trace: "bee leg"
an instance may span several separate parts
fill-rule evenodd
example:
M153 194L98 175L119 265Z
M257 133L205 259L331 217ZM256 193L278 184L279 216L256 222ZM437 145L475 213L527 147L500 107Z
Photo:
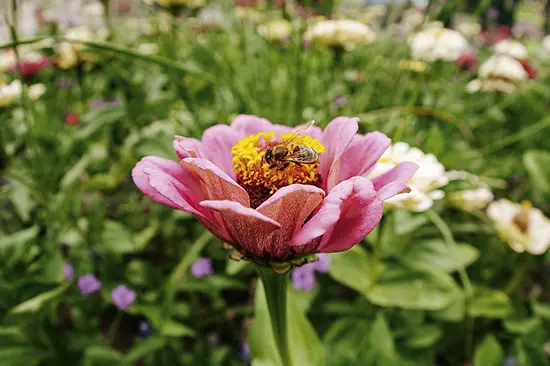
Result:
M283 171L290 165L290 162L287 162L278 170Z
M269 166L269 169L272 169L276 167L277 165L278 164L273 164Z

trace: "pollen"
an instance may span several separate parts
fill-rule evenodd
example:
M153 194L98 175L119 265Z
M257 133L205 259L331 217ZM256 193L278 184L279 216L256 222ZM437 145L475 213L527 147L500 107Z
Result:
M307 135L295 135L294 133L278 134L274 132L263 132L248 136L238 141L232 148L232 166L237 177L237 181L249 194L251 201L251 206L255 208L266 200L280 188L293 184L302 184L317 185L321 183L321 179L318 170L319 163L305 164L298 164L294 162L280 162L274 167L265 161L265 155L268 150L276 146L284 144L289 149L299 145L311 147L319 155L325 152L325 148L319 140Z

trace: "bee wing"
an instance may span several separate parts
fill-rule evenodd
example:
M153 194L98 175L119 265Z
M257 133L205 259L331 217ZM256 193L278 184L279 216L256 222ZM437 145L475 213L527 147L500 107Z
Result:
M288 145L291 142L298 136L299 136L304 133L316 123L314 122L316 121L312 120L310 121L304 125L299 127L295 130L293 134L283 145L284 146Z
M302 149L298 149L287 156L284 160L286 161L290 161L300 163L313 163L317 161L318 157L318 156L315 151L311 148L304 148Z

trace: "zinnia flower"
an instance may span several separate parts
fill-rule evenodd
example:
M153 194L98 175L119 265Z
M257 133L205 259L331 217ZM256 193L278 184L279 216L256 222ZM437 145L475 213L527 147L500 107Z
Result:
M322 252L340 252L351 248L373 230L383 215L383 201L407 189L406 182L417 169L416 163L404 162L372 180L365 177L374 167L378 159L392 142L388 137L379 132L357 135L358 119L343 117L335 118L324 131L314 126L297 136L291 127L273 124L264 118L240 114L230 125L216 125L206 130L201 141L176 135L173 143L180 163L154 156L144 157L132 171L136 186L156 202L192 214L216 236L234 248L235 255L276 266L282 262L297 260L302 256ZM265 159L266 151L291 140L288 147L300 152L300 146L309 146L321 156L316 163L290 163L271 168ZM291 269L285 265L283 270Z
M523 44L518 41L511 39L508 39L500 41L494 45L494 50L496 54L509 56L518 60L523 60L528 58L528 50Z
M409 44L413 58L431 62L438 60L449 61L456 61L468 48L468 41L459 32L446 28L440 28L434 27L417 33L409 39Z
M457 67L463 70L472 71L477 67L478 62L478 58L477 56L474 52L470 51L465 51L456 61L456 63Z
M292 25L289 21L282 19L273 20L260 25L257 30L260 35L268 40L275 41L283 41L287 39L291 36L292 30Z
M487 210L487 214L494 224L499 236L509 244L513 250L520 253L526 251L531 254L544 254L550 245L550 220L544 216L540 210L532 207L531 202L525 201L520 204L512 202L506 199L501 199L490 204Z
M469 93L480 91L498 91L506 93L512 93L517 89L521 81L527 80L529 76L520 62L513 58L505 55L493 55L479 67L479 78L473 80L467 85L466 89Z
M432 207L434 201L444 197L444 192L438 189L448 184L449 180L446 176L444 167L433 154L426 154L418 148L411 147L407 144L403 142L398 142L387 149L380 158L378 163L374 169L370 172L369 177L374 179L406 161L411 161L418 165L418 170L407 182L410 188L410 192L398 195L387 200L388 207L396 207L416 212L422 212L427 210Z
M357 21L351 20L325 20L317 23L311 26L304 35L304 39L319 44L327 46L336 46L351 50L360 45L372 43L376 40L376 33L367 25Z

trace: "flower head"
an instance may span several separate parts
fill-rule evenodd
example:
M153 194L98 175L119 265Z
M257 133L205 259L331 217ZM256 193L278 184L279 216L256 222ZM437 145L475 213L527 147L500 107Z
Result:
M376 39L376 33L367 25L354 20L324 20L312 25L307 31L304 36L305 39L310 41L327 46L338 46L350 50L355 48L359 45L373 43Z
M397 207L416 212L422 212L427 210L433 205L433 201L444 197L444 192L438 189L448 184L449 180L445 175L445 168L437 159L433 154L426 154L417 148L411 147L407 144L403 142L399 142L389 147L381 157L374 170L372 170L368 176L373 178L389 171L403 162L408 161L414 162L418 165L418 169L414 175L407 182L410 188L410 192L398 195L387 200L388 207Z
M468 84L466 90L469 92L476 92L480 90L487 91L498 91L506 93L512 93L517 89L521 81L529 79L529 75L521 63L512 57L504 55L493 55L480 66L478 73L479 78L472 81Z
M523 44L518 41L511 39L506 39L498 42L494 45L494 50L496 54L509 56L518 60L523 60L528 58L528 52L527 48Z
M213 273L212 260L208 258L200 257L192 264L191 269L191 271L194 277L199 278L200 278L211 275Z
M474 52L470 51L464 51L456 61L456 63L457 67L463 70L472 71L477 67L478 63L478 58L476 54Z
M410 38L409 43L412 53L413 58L431 62L438 60L449 61L456 61L468 48L468 41L459 32L446 28L440 28L434 27L417 33Z
M278 20L273 20L260 25L257 30L260 35L265 38L272 41L283 41L287 39L291 36L292 32L292 25L289 21L282 19L276 19Z
M85 296L98 291L101 287L101 282L92 274L88 274L80 277L78 281L78 285L80 289L82 294L85 295Z
M147 195L157 202L192 214L214 234L232 247L236 256L254 260L262 264L287 263L311 254L345 251L356 244L375 228L383 213L383 201L407 189L406 182L418 168L414 163L402 162L383 174L371 180L365 177L375 166L379 158L391 143L389 138L378 132L361 135L356 134L358 127L356 118L339 117L333 120L324 131L314 126L296 136L294 128L273 124L267 120L255 116L241 115L234 119L230 125L217 125L206 130L201 141L176 135L174 144L180 163L157 157L145 157L137 164L132 173L135 184ZM265 156L269 150L273 156L286 152L280 160L272 161ZM278 154L272 153L277 146Z
M9 106L17 101L17 100L21 94L22 90L22 85L20 80L15 80L10 83L11 84L3 85L0 82L0 108Z
M114 303L117 308L121 310L124 310L136 300L136 293L124 285L121 285L112 290L111 295Z
M63 268L63 272L64 280L70 281L73 280L74 276L74 269L72 265L68 264L64 264Z
M501 238L507 242L515 252L522 252L526 251L531 254L544 254L550 245L550 220L544 216L540 210L535 208L527 201L518 204L505 199L492 202L487 209L487 213L494 225Z

